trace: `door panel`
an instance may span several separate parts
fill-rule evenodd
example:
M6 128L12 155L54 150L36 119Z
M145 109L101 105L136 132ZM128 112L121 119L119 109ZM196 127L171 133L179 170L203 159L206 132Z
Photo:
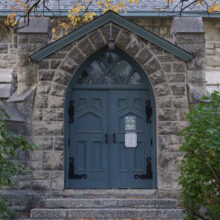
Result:
M152 179L145 179L135 178L135 174L143 174L147 172L146 167L146 157L152 157L152 149L150 143L151 136L150 129L150 124L146 124L145 113L145 101L149 99L148 94L146 90L115 90L110 92L111 102L111 132L116 134L117 143L112 143L111 148L111 153L110 157L111 165L111 184L112 188L152 188ZM125 116L136 116L137 148L125 148ZM123 99L123 105L121 104L122 102Z
M70 124L70 157L74 157L75 174L86 174L88 178L74 179L69 179L71 188L107 188L108 184L107 149L107 145L105 142L105 133L107 133L107 122L106 115L108 114L107 109L107 93L102 91L74 90L72 94L71 100L74 100L75 106L74 123Z

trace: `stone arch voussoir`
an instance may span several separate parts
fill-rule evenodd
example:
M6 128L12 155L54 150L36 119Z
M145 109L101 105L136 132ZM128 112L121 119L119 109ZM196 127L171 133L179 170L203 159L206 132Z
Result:
M112 34L116 42L116 46L129 55L139 64L146 74L156 96L170 95L170 87L166 75L160 62L155 54L153 50L151 50L152 44L132 33L118 26L113 24L112 29ZM102 27L94 31L77 41L73 43L70 50L66 52L65 56L55 75L54 81L58 81L60 77L61 78L60 82L68 86L70 81L70 77L73 77L75 73L80 66L88 57L107 45L109 34L109 24L107 24Z

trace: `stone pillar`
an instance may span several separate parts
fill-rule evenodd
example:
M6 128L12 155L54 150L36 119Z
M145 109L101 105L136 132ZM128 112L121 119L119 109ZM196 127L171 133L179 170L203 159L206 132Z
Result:
M17 96L25 92L32 87L37 83L37 65L28 58L31 54L47 44L48 44L49 40L51 36L51 27L49 18L41 17L32 17L27 25L22 19L18 25L21 27L18 31L18 35L17 68L17 82L18 80Z
M204 28L203 21L201 17L174 17L172 24L171 31L174 43L175 43L182 48L193 54L196 57L187 63L186 81L188 89L188 94L189 102L192 103L196 102L194 92L202 95L196 96L198 98L206 94L206 87L205 64L205 33Z

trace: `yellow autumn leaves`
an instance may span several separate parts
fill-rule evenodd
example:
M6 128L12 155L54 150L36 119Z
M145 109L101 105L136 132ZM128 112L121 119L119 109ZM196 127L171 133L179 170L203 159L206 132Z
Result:
M115 12L117 13L122 12L125 8L126 10L126 5L124 0L112 1L114 0L96 0L98 1L91 0L87 0L85 4L81 2L76 1L74 6L73 6L71 10L68 11L68 17L71 22L72 25L74 26L78 26L79 23L87 23L94 19L94 18L96 15L97 14L93 11L92 10L91 12L89 7L92 2L93 4L93 8L97 8L99 12L104 13L105 13L110 10ZM138 0L127 0L127 3L130 4L138 4Z
M68 17L70 24L74 27L87 23L93 20L95 16L105 13L110 10L117 13L125 11L127 5L135 4L134 5L138 4L138 0L88 0L80 1L82 0L77 0L72 7L68 12ZM14 4L11 8L12 13L8 14L7 19L6 17L5 24L8 26L15 27L17 23L16 18L17 15L15 11L23 11L24 15L30 9L32 5L25 4L23 0L13 0ZM217 2L217 0L209 0L210 4L208 11L210 13L216 12L220 12L220 6ZM63 29L66 35L70 29L68 24L64 22L60 22L59 26ZM178 4L179 0L173 1L175 0L163 0L167 3ZM194 3L202 6L207 4L204 4L204 0L198 0ZM56 30L52 28L52 32L55 34ZM38 8L33 8L32 11L36 10ZM92 11L91 8L91 4L92 6Z

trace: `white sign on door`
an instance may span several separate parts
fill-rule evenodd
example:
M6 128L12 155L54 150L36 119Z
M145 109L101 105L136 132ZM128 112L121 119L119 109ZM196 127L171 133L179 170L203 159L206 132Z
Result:
M137 133L135 132L126 132L125 135L125 147L132 148L138 147L137 146Z

